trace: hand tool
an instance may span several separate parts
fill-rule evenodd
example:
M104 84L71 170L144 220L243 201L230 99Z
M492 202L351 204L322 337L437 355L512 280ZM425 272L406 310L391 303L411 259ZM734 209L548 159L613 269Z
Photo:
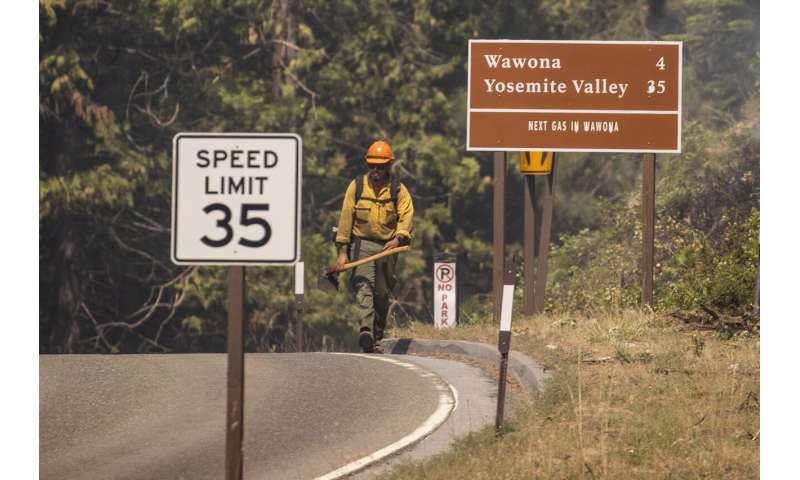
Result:
M338 273L344 271L357 267L366 263L380 259L387 256L410 251L410 246L406 245L382 251L374 255L345 264L337 268L336 264L323 270L318 280L318 287L324 291L335 293L339 288Z

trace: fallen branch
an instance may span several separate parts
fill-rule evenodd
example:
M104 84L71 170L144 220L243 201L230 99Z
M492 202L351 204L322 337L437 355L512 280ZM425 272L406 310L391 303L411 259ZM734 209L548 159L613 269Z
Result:
M581 363L595 364L599 363L603 363L611 361L615 359L616 358L611 356L608 356L604 357L593 358L583 359Z
M708 412L706 412L698 421L693 424L693 427L696 427L703 423L706 418L707 418L708 414Z
M715 321L719 321L720 317L719 314L714 311L702 303L699 304L699 305L701 309L712 317Z

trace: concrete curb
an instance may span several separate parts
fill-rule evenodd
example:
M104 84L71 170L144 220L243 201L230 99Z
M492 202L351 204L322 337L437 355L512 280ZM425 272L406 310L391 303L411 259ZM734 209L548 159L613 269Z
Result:
M449 354L462 355L484 361L500 363L500 354L496 346L475 342L451 340L434 340L402 338L400 339L384 339L383 344L386 353L397 354ZM541 382L549 375L544 368L527 356L519 352L512 350L509 355L509 369L515 376L527 391L528 395L533 396L541 387Z

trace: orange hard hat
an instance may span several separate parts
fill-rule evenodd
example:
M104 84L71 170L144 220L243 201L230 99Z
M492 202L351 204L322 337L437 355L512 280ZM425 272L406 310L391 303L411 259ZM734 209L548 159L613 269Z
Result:
M389 144L381 139L373 143L369 148L366 157L367 163L374 164L384 164L389 162L394 159L394 156L391 148Z

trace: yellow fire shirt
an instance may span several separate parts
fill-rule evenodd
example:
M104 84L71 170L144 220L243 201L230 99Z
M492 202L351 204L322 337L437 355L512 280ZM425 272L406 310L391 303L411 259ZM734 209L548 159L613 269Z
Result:
M403 235L410 238L414 210L411 197L405 186L401 184L398 190L396 212L394 203L391 199L390 185L392 181L387 181L377 194L373 191L366 174L359 179L363 182L363 191L358 203L355 202L356 180L351 182L346 191L340 216L336 238L336 242L345 244L351 242L351 234L361 238L376 240L387 241L398 235Z

